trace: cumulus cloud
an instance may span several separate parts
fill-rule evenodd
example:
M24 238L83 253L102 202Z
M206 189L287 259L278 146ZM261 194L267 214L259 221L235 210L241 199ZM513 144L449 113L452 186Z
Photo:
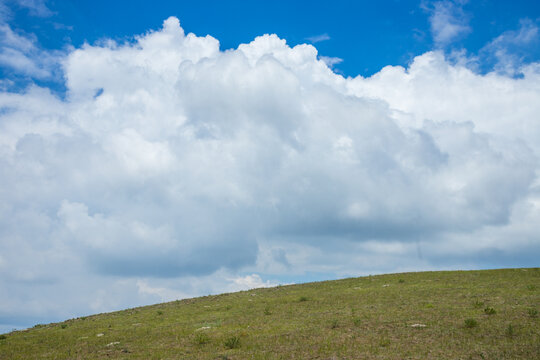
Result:
M472 30L468 24L469 18L463 10L463 5L467 3L467 0L443 0L445 1L423 2L421 7L424 9L430 14L429 19L431 31L435 44L440 47L446 46L455 40L469 33Z
M67 89L65 100L36 85L21 93L0 92L0 230L1 324L13 324L12 314L32 313L35 319L50 313L58 317L88 311L103 311L173 298L276 284L272 279L292 273L315 272L341 275L471 265L462 256L479 259L486 249L500 253L501 264L512 245L513 257L539 249L533 225L540 221L539 142L540 67L534 63L524 68L521 80L495 72L482 75L447 60L440 51L417 56L408 68L387 66L372 77L345 78L333 72L310 44L291 47L275 35L263 35L232 50L220 51L218 39L186 34L176 18L168 18L161 29L138 36L133 43L104 42L75 49L61 58ZM33 303L26 295L31 289L34 299L49 299ZM78 289L61 299L52 295ZM523 241L514 241L512 234L519 234ZM509 238L492 235L499 230ZM446 250L453 255L440 260ZM80 278L88 279L81 289Z

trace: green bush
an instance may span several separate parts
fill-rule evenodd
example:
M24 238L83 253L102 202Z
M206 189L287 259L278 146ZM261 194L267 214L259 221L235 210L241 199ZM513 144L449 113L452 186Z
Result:
M299 302L309 301L308 300L308 298L306 296L302 296L299 298Z
M473 307L476 308L480 309L481 308L484 306L484 302L479 300L475 300L473 304Z
M484 313L487 315L492 315L496 314L496 310L494 308L490 307L486 307L484 310Z
M529 316L529 317L534 318L538 317L538 310L534 308L530 308L530 310L529 308L527 312Z
M474 319L468 318L470 319L466 319L464 322L466 328L473 328L478 326L478 322Z
M67 324L61 324L61 328L64 329L68 328L67 327Z
M240 346L240 338L237 336L234 336L227 338L224 343L225 347L229 349L233 349L241 347Z
M199 345L203 345L209 343L210 341L210 337L205 333L201 332L197 332L195 336L195 343Z
M4 334L0 335L0 340L4 340L7 339L6 335L2 335Z
M392 342L388 339L386 338L380 340L379 345L382 347L386 347L390 345L391 343Z
M511 337L513 337L515 335L515 331L514 327L510 324L509 323L508 327L507 327L505 332L506 336Z

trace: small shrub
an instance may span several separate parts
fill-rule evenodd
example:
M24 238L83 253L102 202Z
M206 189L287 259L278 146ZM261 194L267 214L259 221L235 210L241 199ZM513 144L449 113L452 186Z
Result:
M157 315L163 315L163 311L159 310L157 311Z
M268 306L266 307L265 307L264 311L264 315L271 315L271 312Z
M380 346L382 347L386 347L390 345L391 343L391 341L389 339L385 338L386 339L381 339L379 343Z
M354 318L353 320L353 324L356 326L360 326L362 322L360 318Z
M406 281L403 279L399 279L398 281L399 283L403 283Z
M333 319L335 320L332 320L331 324L331 328L334 329L338 327L339 327L339 323L337 319Z
M484 310L484 313L487 315L492 315L496 314L496 310L494 308L490 307L486 307Z
M527 285L527 289L531 291L533 291L537 288L533 285Z
M240 338L237 336L234 336L227 338L224 343L225 347L229 349L233 349L241 347L240 346Z
M0 340L4 340L7 339L6 335L2 335L4 334L0 335Z
M61 328L64 329L68 328L67 327L67 324L61 324Z
M206 344L210 342L210 340L209 336L205 333L201 332L197 332L195 336L195 343L201 345L202 345Z
M515 335L515 331L514 327L510 324L509 324L505 331L506 336L511 337L513 337Z
M302 296L299 298L299 302L303 302L308 301L308 298L306 296Z
M480 309L481 308L484 306L484 302L479 300L475 300L473 304L473 307L476 308Z
M474 328L478 326L478 322L474 319L468 318L470 319L466 319L464 322L466 328Z
M37 324L33 327L35 328L36 328L36 329L45 327L45 325L43 324Z
M529 317L534 318L538 317L538 310L537 310L534 308L530 308L530 310L529 308L527 312L529 316Z

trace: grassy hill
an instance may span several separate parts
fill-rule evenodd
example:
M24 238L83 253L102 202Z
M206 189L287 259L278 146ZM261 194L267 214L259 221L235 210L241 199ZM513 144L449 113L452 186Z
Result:
M476 271L456 271L392 274L269 288L185 300L74 319L59 323L40 325L28 330L14 332L0 336L0 359L288 359L540 359L540 268Z

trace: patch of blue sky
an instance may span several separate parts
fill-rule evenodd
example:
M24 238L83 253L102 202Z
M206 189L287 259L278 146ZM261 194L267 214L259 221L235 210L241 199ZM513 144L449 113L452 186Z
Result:
M13 28L35 34L41 46L47 49L63 49L71 45L79 48L84 42L92 43L107 38L125 41L132 39L133 34L142 34L151 29L159 28L163 20L170 16L178 16L184 29L200 36L208 34L218 39L222 49L235 48L241 43L250 42L257 36L267 33L275 33L292 45L314 42L321 56L344 59L334 68L346 76L370 76L386 65L407 65L414 57L436 47L431 33L430 14L435 4L441 2L387 0L375 1L275 1L249 2L237 0L225 1L169 1L151 2L139 0L123 1L82 0L78 1L58 1L46 3L51 10L49 16L31 16L29 10L15 6L10 21ZM540 16L540 2L520 0L510 1L444 1L450 5L462 8L462 19L471 31L445 46L446 51L461 49L472 55L479 54L491 42L506 31L519 31L521 22L528 21L534 25ZM524 46L513 46L521 60L526 62L537 61L540 57L540 47L538 43L531 43ZM488 71L495 65L486 58L485 64L480 64L481 71Z

